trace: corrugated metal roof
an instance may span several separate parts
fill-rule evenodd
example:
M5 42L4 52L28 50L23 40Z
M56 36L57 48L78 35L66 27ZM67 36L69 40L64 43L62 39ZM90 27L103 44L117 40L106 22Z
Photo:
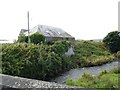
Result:
M30 30L30 34L32 34L36 32L38 32L42 34L47 37L62 37L75 38L73 37L63 30L62 29L50 26L42 25L38 25L36 26ZM26 33L27 35L27 32Z

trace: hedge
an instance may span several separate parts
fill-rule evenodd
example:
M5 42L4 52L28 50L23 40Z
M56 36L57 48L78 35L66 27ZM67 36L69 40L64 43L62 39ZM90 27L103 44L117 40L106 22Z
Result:
M72 61L66 60L65 62L65 59L64 54L69 46L70 44L69 42L65 41L59 41L52 45L46 45L42 44L38 45L25 43L5 44L3 44L2 47L2 73L11 75L15 75L30 78L46 80L50 79L50 78L55 76L61 72L62 72L69 68L68 66L72 66L71 67L74 65L70 65ZM67 59L67 57L65 58ZM68 67L65 67L66 66Z

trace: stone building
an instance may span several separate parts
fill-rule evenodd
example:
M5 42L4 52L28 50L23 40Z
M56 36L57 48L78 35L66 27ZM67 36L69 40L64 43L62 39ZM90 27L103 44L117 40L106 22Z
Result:
M69 34L63 30L62 29L50 26L42 25L38 25L34 27L35 28L30 29L30 35L35 33L38 32L44 36L45 38L46 43L59 40L66 40L73 41L76 39ZM22 33L26 35L28 35L28 31L24 29L21 29L20 34Z

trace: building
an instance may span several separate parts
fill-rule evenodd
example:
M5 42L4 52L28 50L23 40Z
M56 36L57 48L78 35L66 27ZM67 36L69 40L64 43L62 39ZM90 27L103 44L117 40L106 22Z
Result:
M19 35L24 34L29 31L25 29L21 29L20 33L19 34Z
M76 39L69 34L63 30L62 29L50 26L42 25L38 25L34 27L35 28L30 29L30 35L35 33L38 32L44 36L45 36L45 40L47 44L48 43L53 41L62 40L66 40L73 41ZM28 35L28 31L24 29L21 29L20 34L22 33L26 35Z
M0 39L0 44L7 43L14 43L12 40Z

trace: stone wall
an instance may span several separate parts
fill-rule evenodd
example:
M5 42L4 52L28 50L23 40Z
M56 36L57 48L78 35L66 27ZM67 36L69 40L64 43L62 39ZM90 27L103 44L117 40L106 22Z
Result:
M59 84L52 82L40 81L42 80L29 79L20 77L7 75L3 74L0 74L0 85L1 85L3 89L1 90L7 90L5 89L10 90L42 90L40 89L45 90L47 89L52 90L79 90L80 88L81 87L78 88L65 85L61 84ZM8 88L10 89L7 89Z
M75 54L72 46L70 47L69 47L67 52L65 54L66 56L70 56Z

